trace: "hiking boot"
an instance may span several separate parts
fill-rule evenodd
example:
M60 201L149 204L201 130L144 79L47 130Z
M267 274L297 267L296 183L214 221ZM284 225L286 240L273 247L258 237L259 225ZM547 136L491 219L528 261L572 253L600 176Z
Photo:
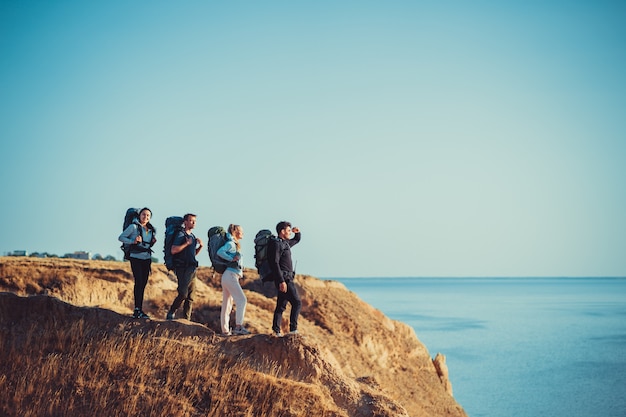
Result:
M242 326L238 326L234 329L233 334L238 335L246 335L250 334L250 332Z
M190 301L186 300L183 306L183 315L185 319L191 321L192 307L192 305Z
M133 313L133 317L135 318L144 319L149 319L149 316L140 309L139 308L135 308Z

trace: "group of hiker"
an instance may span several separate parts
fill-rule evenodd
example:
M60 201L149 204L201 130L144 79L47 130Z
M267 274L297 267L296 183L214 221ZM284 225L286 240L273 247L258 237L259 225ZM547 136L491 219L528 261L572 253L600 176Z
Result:
M287 305L291 305L289 333L298 333L298 320L302 303L294 282L295 272L291 255L291 248L301 240L300 230L286 221L281 221L276 226L276 235L266 240L267 244L264 249L265 269L263 280L274 282L278 294L272 322L272 331L275 336L282 336L281 329L282 317ZM243 226L230 224L224 234L214 254L209 250L212 257L218 258L222 268L214 268L220 279L223 293L220 317L221 333L226 336L251 334L244 326L247 299L239 282L243 275L241 244L244 234ZM175 319L177 310L182 306L182 317L190 321L196 285L197 256L205 246L202 239L196 237L192 232L196 225L196 215L189 213L179 219L182 224L168 235L169 227L166 233L166 241L164 247L166 265L174 271L178 283L177 294L166 315L167 320ZM150 222L152 213L148 207L140 210L128 209L122 232L119 236L125 256L129 260L134 280L134 305L133 318L150 318L142 309L145 289L151 272L152 248L156 241L156 230ZM235 329L230 329L230 317L234 304L236 306Z

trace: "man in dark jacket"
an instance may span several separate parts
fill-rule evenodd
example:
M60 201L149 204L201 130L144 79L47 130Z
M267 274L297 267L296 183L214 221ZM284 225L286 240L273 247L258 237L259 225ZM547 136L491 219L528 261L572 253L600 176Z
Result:
M277 239L272 239L268 245L268 260L274 277L274 281L278 291L278 296L273 318L272 330L276 336L282 336L281 332L282 314L286 309L287 303L291 304L291 310L289 326L290 333L295 334L298 328L298 319L300 312L302 303L294 282L295 274L291 254L291 247L298 243L301 238L300 230L296 227L292 229L291 224L285 221L281 221L276 225ZM291 235L293 231L294 235L292 239Z

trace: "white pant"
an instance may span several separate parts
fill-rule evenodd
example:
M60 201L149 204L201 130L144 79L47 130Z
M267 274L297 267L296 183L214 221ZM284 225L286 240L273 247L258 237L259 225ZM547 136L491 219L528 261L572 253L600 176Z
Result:
M222 332L225 333L229 333L230 329L230 316L234 302L236 306L236 325L243 325L246 307L247 303L247 299L239 283L239 275L227 269L222 275L221 282L223 293L223 298L220 317Z

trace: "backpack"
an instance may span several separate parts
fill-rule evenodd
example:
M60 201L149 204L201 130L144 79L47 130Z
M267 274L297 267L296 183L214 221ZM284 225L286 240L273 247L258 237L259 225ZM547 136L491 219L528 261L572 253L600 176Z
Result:
M183 222L183 218L178 216L171 216L166 219L165 226L164 255L164 264L168 270L173 270L175 266L175 262L174 255L171 254L172 245L176 237L180 231L184 231Z
M128 227L132 223L139 220L139 210L141 209L135 208L128 208L125 215L123 225L122 231L125 231ZM122 243L121 248L124 254L124 260L130 260L130 252L131 244Z
M274 278L270 268L267 251L270 240L277 240L277 237L273 235L271 231L267 229L263 229L257 233L254 240L255 246L255 265L259 274L260 278L263 282L269 282L274 280Z
M228 265L228 262L217 255L217 251L227 242L226 231L220 226L214 226L209 229L207 234L208 240L207 248L210 260L211 260L212 266L216 272L221 274L224 273Z

